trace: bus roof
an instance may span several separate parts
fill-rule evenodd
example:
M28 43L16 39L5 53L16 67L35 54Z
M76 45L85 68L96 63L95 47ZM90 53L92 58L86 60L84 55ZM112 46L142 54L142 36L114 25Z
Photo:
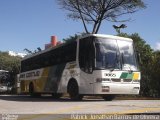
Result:
M94 36L92 37L99 37L103 38L116 39L121 40L132 41L132 39L123 37L116 36L112 35L100 34L88 34L80 36L77 40L84 38L90 37ZM28 58L32 58L33 57L47 52L60 47L63 46L64 46L68 43L65 43L58 45L54 47L49 48L45 50L43 50L39 52L29 55L25 56L22 60L22 61L28 59Z
M130 38L123 37L111 35L101 34L87 34L85 35L80 37L80 39L92 36L97 37L105 38L114 39L123 40L130 41L134 41Z

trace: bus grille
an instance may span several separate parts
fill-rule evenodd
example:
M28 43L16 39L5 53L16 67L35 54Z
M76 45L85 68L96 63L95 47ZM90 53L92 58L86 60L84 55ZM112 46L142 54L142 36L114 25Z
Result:
M112 82L131 82L133 80L131 79L121 79L123 80L119 79L112 78L112 80L111 78Z
M113 79L114 78L110 79L113 81L111 82L121 82L121 79Z
M133 80L131 79L123 79L123 82L131 82Z

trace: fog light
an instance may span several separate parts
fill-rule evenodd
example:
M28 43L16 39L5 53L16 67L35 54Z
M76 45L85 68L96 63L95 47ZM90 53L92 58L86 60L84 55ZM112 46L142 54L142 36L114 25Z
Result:
M133 89L137 90L141 89L139 87L134 87Z
M98 78L97 77L96 82L102 82L102 78Z
M110 87L108 86L102 86L102 92L109 92L110 91Z
M140 80L133 80L133 82L138 83L140 83Z

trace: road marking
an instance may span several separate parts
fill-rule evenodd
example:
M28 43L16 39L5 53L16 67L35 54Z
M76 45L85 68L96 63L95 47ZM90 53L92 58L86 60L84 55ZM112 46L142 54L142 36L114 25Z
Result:
M118 111L116 112L110 112L108 113L108 112L104 114L123 114L137 113L144 113L156 111L160 112L160 108L156 107L152 107L148 108L150 107L138 106L133 106L136 107L141 107L139 108L135 108L123 111L119 112ZM104 108L104 106L98 106L95 108Z
M43 116L47 116L47 113L46 115L44 114L40 115L42 114L35 114L31 115L27 115L26 117L18 118L18 120L29 120L36 119Z
M82 105L84 106L80 105L78 106L76 106L64 109L53 112L52 112L41 114L36 115L38 114L34 115L36 114L33 115L29 115L28 117L21 118L17 120L30 120L44 116L47 116L55 114L65 114L66 112L70 112L81 109L84 109L88 106L90 105ZM59 118L62 119L64 118ZM73 112L73 114L74 114L74 113Z
M139 113L148 113L157 111L160 112L160 108L144 108L142 109L134 109L120 112L115 113L118 114L126 114Z
M42 114L38 114L30 115L27 117L21 118L17 120L30 120L37 119L41 117L46 117L55 114L65 114L70 112L74 112L72 113L69 114L76 114L76 111L75 113L74 111L82 109L85 109L89 107L98 108L100 108L105 107L98 104L95 104L91 106L92 105L86 104L88 105L82 105L84 106L80 105L71 107L63 109L62 109L52 112ZM133 109L117 112L112 112L102 113L100 114L107 115L113 115L117 114L122 115L128 114L145 113L156 112L160 112L160 108L152 107L150 108L137 109ZM55 119L65 120L70 118L62 118L65 116L62 116ZM81 113L84 114L86 113ZM96 110L98 111L98 109ZM79 114L81 114L80 112ZM96 113L98 114L100 113Z

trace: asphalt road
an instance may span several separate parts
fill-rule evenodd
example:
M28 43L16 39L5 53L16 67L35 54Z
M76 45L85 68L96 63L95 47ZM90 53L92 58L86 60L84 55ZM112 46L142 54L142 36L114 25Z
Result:
M57 116L62 115L70 114L71 116L70 117L74 119L78 118L74 115L83 115L78 117L79 118L85 119L86 118L85 114L101 114L105 115L112 114L126 115L135 114L147 114L158 115L160 120L160 100L121 100L105 101L102 99L90 99L84 98L83 101L72 101L68 98L63 98L56 100L49 96L43 96L39 98L32 98L28 96L17 96L1 95L0 98L0 114L4 117L7 115L19 115L19 114L23 115L23 116L21 120L26 120L30 119L39 120L38 118L40 118L46 116L51 117L51 115L56 114ZM28 118L27 119L26 114L30 114L30 117ZM8 116L11 117L17 117L15 116ZM53 120L53 115L52 118ZM2 118L1 116L0 119Z

